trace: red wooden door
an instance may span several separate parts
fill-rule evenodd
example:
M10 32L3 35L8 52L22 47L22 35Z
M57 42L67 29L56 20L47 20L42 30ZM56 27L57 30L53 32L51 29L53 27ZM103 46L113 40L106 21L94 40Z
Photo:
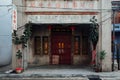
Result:
M71 64L71 36L67 35L65 35L61 37L61 46L63 47L61 47L60 60L60 64Z
M54 64L71 64L71 35L66 34L62 35L63 34L59 35L52 35L51 38L51 63Z

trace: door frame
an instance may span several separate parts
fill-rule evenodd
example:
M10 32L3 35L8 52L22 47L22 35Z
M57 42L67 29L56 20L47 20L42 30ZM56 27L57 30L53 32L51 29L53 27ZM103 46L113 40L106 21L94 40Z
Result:
M70 64L69 65L73 64L73 54L72 53L73 50L72 50L73 49L72 47L73 47L73 43L72 42L73 41L72 31L70 27L67 27L68 30L68 32L67 31L62 33L62 32L58 32L58 34L56 34L56 32L52 32L52 30L51 30L51 34L50 34L50 63L51 65L54 65L52 64L52 51L51 51L52 49L51 49L51 46L52 46L52 41L51 40L52 40L52 36L55 36L56 35L57 36L57 35L65 35L65 34L68 35L69 34L69 36L71 36L71 41L70 42L71 42L71 50L70 50ZM61 64L60 63L56 65L64 65L64 64ZM68 65L68 64L65 64L65 65ZM59 30L59 27L58 27ZM63 29L64 29L64 26ZM51 28L52 29L52 28ZM62 29L62 28L61 28ZM66 29L66 28L65 29ZM69 30L70 30L70 31Z

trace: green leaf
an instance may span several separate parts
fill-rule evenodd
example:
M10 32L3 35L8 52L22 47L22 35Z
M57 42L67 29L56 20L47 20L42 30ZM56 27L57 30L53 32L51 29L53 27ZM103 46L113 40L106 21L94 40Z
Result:
M103 60L104 59L106 54L105 50L101 50L103 51L100 51L100 59Z
M96 20L94 15L91 20L90 18L90 22L92 22L91 26L90 24L89 38L92 42L93 45L96 45L98 41L98 40L99 36L98 38L99 34L98 27L99 26L97 22L96 24L97 20L97 18Z
M19 59L23 58L22 57L22 53L19 49L16 53L16 57Z

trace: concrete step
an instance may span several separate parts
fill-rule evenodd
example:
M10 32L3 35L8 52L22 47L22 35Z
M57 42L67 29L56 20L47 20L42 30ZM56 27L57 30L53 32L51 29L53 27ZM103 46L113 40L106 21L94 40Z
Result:
M75 77L70 77L68 78L0 78L0 80L120 80L120 79L110 78L100 78L102 79L98 78L100 79L93 78L89 79L91 78L87 78Z
M72 78L68 77L70 78L0 78L0 80L90 80L87 78L79 78L81 77Z

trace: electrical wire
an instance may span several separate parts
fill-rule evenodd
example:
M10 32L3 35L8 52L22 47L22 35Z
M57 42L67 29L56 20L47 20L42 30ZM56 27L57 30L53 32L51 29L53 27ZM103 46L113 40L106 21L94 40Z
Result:
M103 21L97 23L99 23L104 22L108 19L113 17L110 17L106 19ZM22 12L18 10L17 9L18 12L22 13L24 12ZM107 16L107 14L102 17L102 18L106 16ZM108 10L111 12L112 12L112 10ZM113 15L112 13L111 16ZM32 17L31 19L33 20ZM39 6L39 8L40 8L40 7ZM102 9L101 8L101 10L102 10ZM105 10L105 12L106 12L106 11ZM103 13L103 12L102 11L102 13ZM35 19L34 18L34 20L35 20Z
M100 10L104 10L111 11L111 9L84 9L76 8L78 9L72 8L62 8L50 7L39 7L33 6L35 7L29 6L15 5L18 7L31 8L41 8L54 9L61 9L74 10L94 10L92 11Z
M101 26L100 22L101 23L102 23L112 18L113 17L108 17L108 18L102 21L98 22L99 26ZM20 31L24 29L25 29L24 26L25 25L18 27L18 31ZM78 23L78 25L79 25L79 24Z
M24 12L22 12L18 10L16 11L22 14ZM106 19L112 18L113 13L112 15L111 13L111 16L108 18ZM109 14L105 14L107 15L102 16L102 18L103 18ZM31 18L33 21L37 21L35 19ZM105 23L106 20L107 19L103 20ZM98 23L100 23L99 21ZM101 22L102 22L102 21L101 20Z

